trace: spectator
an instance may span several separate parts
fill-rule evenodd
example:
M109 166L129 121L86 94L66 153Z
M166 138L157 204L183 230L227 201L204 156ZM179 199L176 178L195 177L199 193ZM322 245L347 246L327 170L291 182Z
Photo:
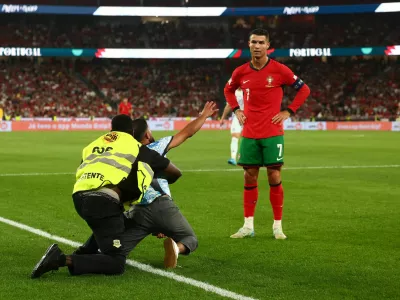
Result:
M79 63L80 76L70 60L41 59L40 65L30 60L0 60L0 99L4 112L15 117L18 111L22 117L110 117L118 113L119 99L124 99L131 107L126 108L128 114L133 113L134 118L146 116L150 119L156 117L193 117L198 115L200 107L207 101L219 102L221 82L227 81L222 70L230 71L233 67L244 62L237 60L170 60L160 61L138 60L116 60L84 61ZM297 120L347 120L374 120L377 116L381 119L395 120L400 114L400 69L395 57L373 57L361 58L331 57L324 61L319 58L289 59L284 62L300 76L311 87L311 94L304 106L295 114ZM294 99L291 89L285 89L284 106Z
M72 23L70 16L22 15L3 15L0 21L0 29L2 33L0 44L6 46L86 48L247 48L248 33L256 27L264 27L269 29L273 48L330 47L350 47L385 46L397 44L400 27L397 14L388 14L328 15L312 15L241 17L178 18L156 18L156 22L138 17L131 17L129 23L119 18L104 17L74 16Z
M128 102L128 98L124 98L119 105L118 113L127 115L131 117L132 115L132 104Z

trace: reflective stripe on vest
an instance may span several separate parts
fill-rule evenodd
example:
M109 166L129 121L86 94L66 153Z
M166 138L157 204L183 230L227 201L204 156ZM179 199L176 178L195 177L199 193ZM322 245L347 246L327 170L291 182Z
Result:
M114 155L118 157L127 159L132 165L136 160L136 156L129 154L118 153L118 152L111 154L110 152L106 152L101 155L103 156L109 156ZM95 154L91 154L84 160L92 160L98 157L99 156Z
M132 165L136 160L141 144L134 139L131 135L121 132L111 132L100 137L83 149L82 158L83 162L78 168L76 174L76 181L73 192L93 190L109 184L116 185L126 178L131 171ZM147 171L146 177L152 177L150 173Z
M136 156L129 154L118 153L104 152L104 153L99 156L99 155L92 154L88 156L85 160L86 161L90 161L86 163L82 163L78 168L78 170L79 170L85 167L89 164L94 164L99 162L110 165L123 171L129 174L131 170L131 168L123 165L112 159L106 158L107 157L115 156L117 157L126 159L130 164L133 164L136 160Z

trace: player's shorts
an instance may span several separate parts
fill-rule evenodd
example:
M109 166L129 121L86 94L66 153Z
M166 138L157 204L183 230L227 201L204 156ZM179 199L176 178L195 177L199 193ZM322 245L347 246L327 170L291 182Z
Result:
M241 139L239 152L238 157L238 165L244 166L260 166L258 167L267 166L278 166L283 165L284 145L284 135L267 138L259 139L254 139L242 137Z
M231 134L238 133L239 135L242 131L242 126L241 126L239 121L237 117L234 115L232 119L231 128Z

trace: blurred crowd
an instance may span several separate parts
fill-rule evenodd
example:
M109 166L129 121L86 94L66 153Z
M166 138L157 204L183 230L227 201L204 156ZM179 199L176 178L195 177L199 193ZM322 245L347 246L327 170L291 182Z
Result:
M363 14L359 15L308 15L284 16L256 17L238 18L231 24L232 44L233 48L243 48L247 47L248 41L248 36L251 30L258 27L268 28L270 35L271 47L276 48L300 48L323 47L346 47L385 46L398 44L399 40L400 24L397 19L399 17L395 14Z
M203 104L207 101L218 101L219 95L219 86L221 79L221 64L217 63L197 61L174 61L154 62L125 60L123 61L104 64L100 64L93 68L93 64L87 64L83 67L85 76L98 87L101 92L115 105L123 98L128 98L132 103L134 107L133 113L135 117L146 116L162 117L168 115L181 117L192 116L197 116Z
M0 106L8 117L111 117L118 112L118 106L125 97L132 105L132 117L178 117L197 116L206 101L217 101L222 109L224 105L223 88L234 67L244 61L206 60L172 60L158 61L136 60L100 60L94 61L48 60L38 61L16 60L4 60L0 62ZM394 120L400 116L400 70L398 61L386 57L365 59L359 58L329 58L326 62L319 58L283 61L311 87L311 94L306 103L295 116L296 120L368 120L383 119ZM286 86L283 107L287 106L294 97L296 91Z
M400 70L398 61L381 58L360 59L352 58L334 58L328 64L316 59L312 61L307 60L300 64L288 64L310 87L311 93L309 98L296 117L302 120L380 120L385 119L394 120L400 116ZM285 106L294 98L294 90L287 88L284 100Z
M36 117L67 117L71 116L78 117L96 116L101 117L107 116L112 112L112 108L103 100L81 80L76 76L69 66L61 63L61 61L53 60L41 63L27 61L11 62L4 60L0 62L0 105L3 109L4 113L4 119L6 116L27 118Z
M281 16L206 18L160 18L156 17L146 18L135 17L125 18L90 17L86 16L47 16L29 15L25 16L5 15L0 20L0 46L88 48L247 48L248 35L251 30L258 27L264 27L270 31L271 48L282 48L320 47L383 46L393 45L399 42L400 22L398 22L396 14L361 14L359 15L309 15Z
M178 117L197 116L206 101L218 101L222 112L224 104L223 88L235 66L245 62L237 60L124 60L21 59L0 59L0 108L4 113L4 118L59 117L111 117L117 113L119 105L124 98L131 102L133 117ZM270 31L271 48L349 47L386 46L399 44L400 23L397 14L383 14L315 15L195 18L123 17L118 18L56 15L13 15L4 14L0 20L0 47L118 48L247 48L249 31L260 26ZM311 87L311 96L295 117L300 120L352 120L397 119L400 114L400 69L398 60L386 57L352 58L309 58L283 61ZM62 2L63 5L103 5L110 1L114 4L144 5L142 0L71 0ZM148 0L145 5L159 5L157 1L173 6L201 4L214 5L217 1L205 0ZM246 6L256 5L254 1L227 0L223 6ZM293 99L295 91L286 87L283 108ZM299 0L295 5L313 5L319 1ZM328 0L325 4L349 4L344 0ZM273 5L279 3L270 0L259 5ZM278 5L289 5L291 0L282 0ZM39 0L34 4L40 4L47 1ZM10 0L10 4L18 0Z

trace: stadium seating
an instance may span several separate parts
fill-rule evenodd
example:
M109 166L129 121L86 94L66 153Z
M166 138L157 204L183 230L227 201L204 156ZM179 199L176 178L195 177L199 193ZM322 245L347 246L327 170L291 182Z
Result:
M128 97L134 106L134 116L173 116L184 117L197 115L204 102L217 101L223 107L224 99L222 90L234 67L245 62L240 60L191 61L187 60L146 61L142 60L102 60L42 59L37 60L5 59L0 62L0 104L7 114L29 117L86 117L90 116L107 117L116 113L121 98ZM205 18L142 18L138 17L120 18L87 16L3 14L0 20L0 47L51 47L86 48L247 48L249 31L261 26L270 30L271 48L351 47L388 46L397 44L400 25L396 14L313 15ZM400 70L395 58L336 58L284 60L311 88L311 95L296 117L302 120L312 119L327 120L372 120L376 118L395 119L399 116L400 94ZM79 0L38 1L24 0L25 4L70 5L86 5L90 6L109 5L218 6L250 6L259 5L259 1L248 1L231 0L227 1L195 0L186 1L178 0ZM270 0L262 2L264 6L314 5L317 1ZM287 105L294 96L294 91L287 87L283 105ZM328 0L323 5L348 4L346 0ZM9 0L10 4L21 2L16 0Z
M117 48L247 48L248 32L257 27L263 27L270 30L271 47L278 48L317 47L386 46L398 43L398 32L400 32L400 24L395 15L370 14L372 15L341 15L339 23L336 15L261 17L208 18L172 19L164 18L157 22L150 22L138 17L129 18L129 21L119 18L74 16L72 24L70 16L45 16L31 15L27 16L5 15L0 21L0 29L2 33L0 40L1 45L10 46L40 47Z
M40 64L27 61L1 61L0 82L0 102L8 114L15 115L19 114L24 117L42 116L81 117L93 116L102 117L112 116L122 98L127 97L133 104L135 117L144 116L154 117L169 116L196 116L203 104L207 101L223 102L222 88L233 67L245 61L235 61L235 64L228 64L229 61L186 61L176 60L156 61L110 60L93 62L89 61L80 61L73 63L69 60L45 60ZM373 120L377 117L382 118L395 119L398 114L400 99L400 74L396 61L391 61L384 58L364 59L340 58L331 58L325 63L319 59L293 60L285 62L310 86L312 92L307 102L298 113L296 117L302 120L314 119L325 120ZM294 98L294 89L285 88L284 107Z

